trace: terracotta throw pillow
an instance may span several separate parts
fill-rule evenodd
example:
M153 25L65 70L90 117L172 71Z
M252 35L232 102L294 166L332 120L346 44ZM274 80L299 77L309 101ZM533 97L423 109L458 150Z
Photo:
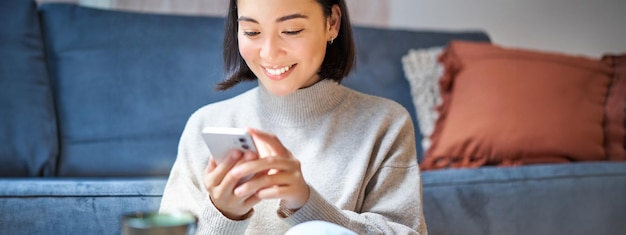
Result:
M439 59L446 69L440 83L443 102L438 108L440 115L431 138L432 143L422 163L423 170L462 167L476 167L486 165L502 165L506 166L541 163L606 160L604 123L605 115L605 104L612 79L612 68L600 60L527 50L502 48L488 43L454 41Z

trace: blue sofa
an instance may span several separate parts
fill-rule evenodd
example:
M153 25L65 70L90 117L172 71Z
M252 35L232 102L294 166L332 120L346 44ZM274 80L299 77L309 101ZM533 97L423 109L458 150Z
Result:
M224 18L145 14L99 10L61 3L38 5L32 0L2 0L0 4L0 234L120 234L120 217L126 213L157 210L168 173L175 159L178 139L187 118L196 109L206 104L231 97L256 85L248 82L224 93L213 88L223 77L221 53ZM508 168L486 167L482 168L429 171L422 173L424 210L429 234L626 234L626 163L587 163L543 165ZM354 27L358 53L357 68L343 84L360 91L393 99L406 107L416 120L409 88L402 69L401 58L409 49L443 46L453 39L488 41L489 37L482 31L448 32ZM422 142L418 133L415 141Z

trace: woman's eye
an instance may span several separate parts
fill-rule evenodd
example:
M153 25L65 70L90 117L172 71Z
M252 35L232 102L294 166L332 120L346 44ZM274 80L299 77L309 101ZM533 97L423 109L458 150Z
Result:
M301 30L289 31L283 31L284 34L289 35L296 35L303 31L305 29L299 29Z
M250 31L245 31L242 33L246 36L251 37L256 36L260 34L260 32Z

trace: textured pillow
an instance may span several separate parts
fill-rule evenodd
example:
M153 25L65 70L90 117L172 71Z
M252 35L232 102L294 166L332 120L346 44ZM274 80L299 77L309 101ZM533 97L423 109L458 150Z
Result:
M440 84L443 102L439 108L440 116L436 124L431 146L422 165L422 169L434 169L452 167L474 167L484 165L520 165L524 164L598 160L606 160L607 156L604 146L604 107L612 75L611 67L600 61L586 58L534 51L503 48L486 43L456 42L451 43L440 59L446 70Z
M605 133L606 131L606 147L609 160L622 161L626 161L626 54L618 56L612 55L607 55L601 60L611 66L613 70L611 85L607 99L606 110Z
M439 81L443 73L443 65L437 61L443 51L443 47L433 47L424 49L410 49L408 53L402 57L403 70L406 78L409 83L413 104L415 108L419 126L420 133L422 134L422 145L423 151L427 151L430 145L430 136L434 129L434 125L439 115L435 110L436 106L441 105L441 98L439 90Z

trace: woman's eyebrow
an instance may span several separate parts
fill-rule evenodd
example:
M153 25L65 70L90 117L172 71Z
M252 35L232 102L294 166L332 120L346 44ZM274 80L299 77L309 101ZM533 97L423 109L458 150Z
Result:
M258 21L254 19L248 17L242 16L237 19L238 22L245 21L254 23L258 24Z
M293 19L297 19L300 18L304 19L308 19L308 16L302 14L296 13L297 14L293 14L280 17L275 21L277 22L281 22Z
M293 14L280 17L276 19L276 22L283 22L288 20L301 18L304 19L308 19L309 17L305 15L297 13L295 14ZM238 22L245 21L254 23L258 24L259 23L258 21L254 19L249 17L242 16L237 19Z

